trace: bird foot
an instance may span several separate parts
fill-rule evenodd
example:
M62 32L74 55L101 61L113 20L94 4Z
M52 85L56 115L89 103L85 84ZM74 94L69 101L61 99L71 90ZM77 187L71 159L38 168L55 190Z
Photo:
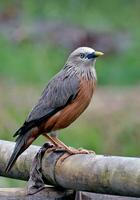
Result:
M76 149L72 147L64 146L53 146L52 148L48 149L48 152L54 151L55 152L66 152L71 155L80 154L91 154L91 153L95 155L97 154L95 152L91 150L87 150L82 148Z
M64 147L58 147L60 148L56 147L55 151L58 152L64 152L62 151L66 152L71 155L80 154L92 154L96 155L96 153L95 152L91 150L87 150L82 148L76 149L72 147L62 148Z
M76 149L72 147L62 148L64 147L60 147L58 148L57 148L54 150L58 152L59 150L59 152L64 151L71 155L80 154L91 154L91 153L95 155L97 154L95 152L91 150L87 150L82 148Z
M91 154L91 153L96 155L95 151L91 150L84 149L82 148L77 149L82 152L87 152L87 154Z
M91 153L95 155L97 154L94 152L94 151L81 148L77 149L73 148L72 149L73 154L91 154Z
M66 150L64 148L60 147L52 146L54 147L49 148L47 151L48 153L53 151L56 152L66 152Z

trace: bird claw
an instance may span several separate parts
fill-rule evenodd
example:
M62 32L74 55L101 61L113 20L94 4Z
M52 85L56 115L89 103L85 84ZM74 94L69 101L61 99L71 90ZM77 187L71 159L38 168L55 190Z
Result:
M58 147L54 146L47 150L48 153L52 151L60 153L58 152L66 152L71 155L80 154L92 154L96 155L96 153L95 152L91 150L87 150L82 148L76 149L72 147L69 147L65 148L60 146Z
M92 154L96 155L95 151L91 150L84 149L82 148L77 149L81 152L83 152L84 155L84 153L87 154Z
M95 155L97 154L95 152L91 150L87 150L82 148L76 149L72 147L69 147L69 152L68 152L66 148L66 151L71 154L73 155L76 154L91 154L91 153Z
M66 152L67 150L62 147L57 147L55 146L47 150L47 152L52 152L50 151L59 152Z

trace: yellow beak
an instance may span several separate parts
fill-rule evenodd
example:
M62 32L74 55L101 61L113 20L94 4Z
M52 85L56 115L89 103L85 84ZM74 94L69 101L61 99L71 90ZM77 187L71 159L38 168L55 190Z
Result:
M104 55L104 53L103 52L95 51L95 56L98 57Z

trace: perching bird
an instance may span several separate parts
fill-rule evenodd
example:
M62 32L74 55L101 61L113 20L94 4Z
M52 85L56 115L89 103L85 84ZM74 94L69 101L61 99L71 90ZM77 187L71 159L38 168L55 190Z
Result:
M17 130L13 137L17 136L16 140L16 144L13 152L8 163L6 169L7 173L12 167L20 154L27 149L38 136L42 134L49 140L58 148L62 148L71 153L75 153L75 152L58 139L56 133L57 130L62 129L68 126L79 117L82 112L86 109L90 102L95 88L96 82L96 76L95 65L96 57L103 55L103 53L96 51L91 48L87 47L80 47L71 53L61 71L52 78L44 90L37 104L33 108L21 128Z

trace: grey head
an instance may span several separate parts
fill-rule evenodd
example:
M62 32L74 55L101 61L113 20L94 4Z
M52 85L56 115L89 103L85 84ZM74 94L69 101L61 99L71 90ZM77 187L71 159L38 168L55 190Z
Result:
M98 51L95 51L94 49L87 47L79 47L70 54L67 61L67 64L72 65L74 65L78 67L91 67L95 65L96 58L102 55L103 55L103 53Z
M95 51L94 49L87 47L79 47L69 55L68 59L64 68L65 68L68 73L72 75L73 74L77 74L79 76L84 78L85 79L89 79L87 80L93 79L97 80L97 77L95 67L96 58L102 55L103 55L103 53L98 51Z

